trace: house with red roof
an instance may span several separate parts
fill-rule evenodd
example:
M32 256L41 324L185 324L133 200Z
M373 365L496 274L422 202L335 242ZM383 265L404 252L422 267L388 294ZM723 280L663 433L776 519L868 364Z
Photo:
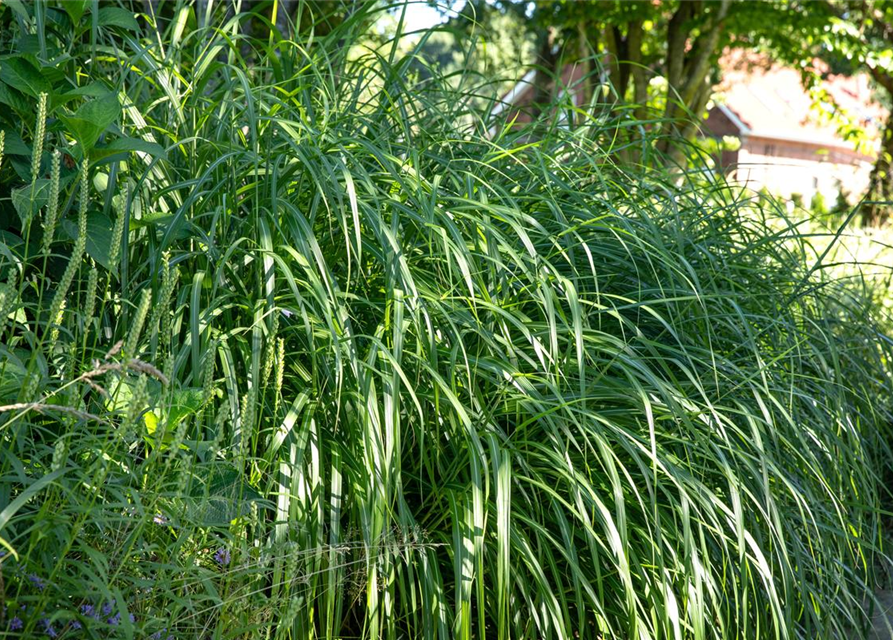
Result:
M725 151L717 160L721 168L731 179L758 191L764 189L787 200L798 194L808 206L816 193L821 193L829 205L835 201L840 191L857 197L866 190L874 160L880 125L885 119L885 110L874 102L867 75L857 76L827 75L817 88L828 100L816 109L816 99L803 86L799 71L758 58L729 54L722 59L722 81L716 89L708 115L701 129L703 136L719 138L732 135L740 140L740 147L735 151ZM534 102L535 72L531 71L506 94L494 110L494 114L503 113L518 124L530 121L530 114L524 107ZM570 96L576 106L583 107L583 96L577 89L584 74L582 65L567 65L557 79L558 93ZM846 121L865 133L860 140L842 135L840 123Z
M874 103L867 76L827 75L818 88L829 99L816 108L816 100L804 89L799 71L776 64L756 64L727 56L723 62L723 78L715 93L714 103L703 126L703 134L716 137L735 136L740 140L740 149L724 152L718 162L732 178L756 190L765 189L776 195L788 198L798 193L808 205L815 194L821 193L829 204L835 200L841 188L847 193L858 195L866 190L875 156L874 144L841 135L840 121L845 120L865 132L869 140L878 140L878 128L885 116L883 108ZM841 116L836 121L830 117L832 109Z

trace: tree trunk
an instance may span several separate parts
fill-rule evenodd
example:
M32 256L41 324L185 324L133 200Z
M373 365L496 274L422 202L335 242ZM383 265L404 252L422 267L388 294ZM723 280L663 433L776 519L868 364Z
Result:
M144 12L152 18L157 33L160 34L163 30L160 22L159 7L160 0L143 0L144 8Z
M208 0L196 0L194 8L197 25L199 29L200 29L206 26L206 21L209 5Z
M556 75L561 72L558 68L559 55L555 48L554 37L550 28L545 33L541 34L537 55L537 67L534 79L534 93L531 107L532 111L532 117L537 118L542 112L544 107L550 103L553 96Z
M679 7L670 20L667 31L667 52L666 75L668 83L671 87L679 86L682 80L682 76L685 59L685 47L689 33L685 28L685 24L693 15L695 5L690 2L681 2Z
M693 140L699 128L699 120L688 119L678 128L675 139L666 150L666 164L670 165L681 166L685 160L685 149ZM691 112L699 117L705 108L712 94L713 84L709 77L704 79L691 105Z
M647 102L648 78L642 60L642 48L644 33L642 21L629 22L627 34L627 46L630 74L632 78L634 94L633 99L635 106L634 117L640 121L645 120L647 116Z
M891 161L893 161L893 112L891 112L885 122L881 145L870 178L867 197L867 201L862 207L862 227L879 226L889 221L893 200L893 175L891 175Z
M722 0L709 22L689 51L685 49L689 34L684 25L702 7L701 3L682 3L670 22L668 33L667 67L668 93L663 124L661 128L662 139L658 141L658 149L667 153L669 162L678 162L681 148L676 145L676 141L684 141L689 135L686 131L691 129L690 119L699 119L710 93L704 94L704 85L708 80L712 62L718 46L723 25L732 0Z
M889 221L893 200L893 175L891 175L891 164L893 164L893 110L888 115L884 125L881 144L870 177L866 201L862 209L862 227L879 226ZM872 78L887 92L889 98L893 97L893 76L886 73L875 67L869 67Z
M610 80L619 100L624 100L629 81L629 65L625 64L628 60L628 51L627 40L616 25L609 25L604 30L604 38L609 55L607 62L610 76Z
M582 20L578 25L577 30L578 64L581 64L583 76L580 82L577 90L581 95L580 105L584 108L588 108L593 96L592 67L593 52L597 49L591 45L588 36L588 25Z
M638 20L631 20L625 24L625 33L616 25L609 25L604 30L604 37L609 54L608 65L612 85L620 102L626 102L631 82L633 90L634 117L641 122L647 117L646 105L647 99L647 77L642 63L643 23ZM625 164L639 160L639 155L633 146L621 144L621 150L616 156L620 162ZM639 139L640 128L618 132L623 139L630 135L634 139Z
M291 37L291 31L289 26L291 21L295 6L295 0L278 0L276 18L275 24L282 38L287 39Z

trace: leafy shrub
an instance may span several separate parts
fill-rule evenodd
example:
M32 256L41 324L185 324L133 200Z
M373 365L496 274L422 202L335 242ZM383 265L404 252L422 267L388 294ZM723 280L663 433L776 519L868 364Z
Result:
M824 195L820 191L816 191L812 197L810 203L810 211L813 216L820 218L827 217L830 212L827 206Z
M273 38L241 40L237 20L200 30L173 19L160 38L102 31L118 57L89 68L90 42L46 30L47 47L74 43L71 63L110 92L81 103L116 115L92 140L44 90L46 119L26 120L0 170L10 190L0 272L7 275L2 308L0 528L6 629L12 634L108 637L626 637L633 638L832 637L864 624L861 607L883 555L879 509L889 453L890 350L860 292L808 269L806 240L793 225L774 233L759 209L694 175L689 182L612 165L614 123L592 120L568 129L537 123L541 138L498 126L433 75L420 85L407 83L408 59L358 49L367 7L309 46ZM64 24L63 11L42 5L46 24L26 6L23 25ZM95 154L116 144L132 145L112 157ZM255 50L255 65L242 61L243 44Z

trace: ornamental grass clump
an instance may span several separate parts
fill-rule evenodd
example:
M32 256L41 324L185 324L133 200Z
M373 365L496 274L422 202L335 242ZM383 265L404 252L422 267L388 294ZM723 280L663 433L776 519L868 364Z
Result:
M114 92L84 99L118 104L112 125L82 159L83 181L60 179L58 230L50 252L30 251L23 227L0 255L0 273L37 286L19 293L0 339L0 540L8 554L2 564L3 627L13 638L65 632L69 637L268 638L821 638L852 637L865 628L886 558L884 510L891 459L891 341L876 328L874 306L863 290L829 278L796 225L778 225L762 201L702 176L618 165L623 128L649 132L622 112L569 113L562 103L525 129L506 127L469 92L456 91L435 71L419 81L406 58L366 37L371 8L359 8L324 35L252 39L216 4L196 29L185 4L181 18L145 31L126 23L77 32L65 62ZM51 101L44 152L52 154L79 133L62 115L80 107ZM58 264L45 256L74 250L79 260ZM117 52L113 58L90 58L91 45ZM39 128L29 119L19 135L28 142ZM17 401L22 379L34 386L26 401ZM59 296L70 301L60 317L50 314ZM55 349L41 339L56 327Z

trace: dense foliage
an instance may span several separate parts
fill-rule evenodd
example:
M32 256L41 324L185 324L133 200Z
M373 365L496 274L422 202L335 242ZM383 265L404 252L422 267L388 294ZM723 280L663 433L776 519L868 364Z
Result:
M416 82L415 57L394 47L362 48L366 6L319 38L291 41L242 33L238 16L216 13L199 29L190 5L180 2L160 32L125 10L103 4L10 4L1 7L0 87L5 145L0 172L0 405L0 516L2 627L10 637L177 638L832 638L864 628L884 551L881 509L890 457L890 341L875 328L870 297L847 282L828 279L796 226L777 226L778 210L694 172L685 177L616 168L613 133L629 119L589 118L569 128L545 113L534 135L491 119L472 93L455 92L434 70Z

